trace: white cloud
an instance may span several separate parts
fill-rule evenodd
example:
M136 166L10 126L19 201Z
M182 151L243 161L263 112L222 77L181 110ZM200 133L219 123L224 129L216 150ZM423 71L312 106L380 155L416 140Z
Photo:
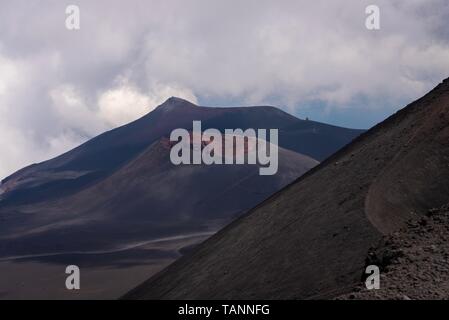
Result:
M141 117L151 111L170 97L173 96L184 98L193 102L197 102L195 95L189 90L166 85L154 85L148 93L143 93L136 87L132 85L126 80L121 80L120 85L104 92L99 96L98 103L99 112L98 117L106 122L108 126L113 127L119 126L125 124Z
M365 8L372 1L364 0L315 1L285 0L280 2L267 0L227 1L192 0L120 0L76 1L81 11L81 30L73 32L65 28L65 3L61 1L38 1L18 0L2 3L0 14L0 146L2 153L0 164L0 176L4 176L26 164L43 160L66 150L98 133L142 116L170 96L180 96L196 102L197 97L214 101L230 101L250 104L269 103L294 109L317 101L337 110L344 110L349 105L357 108L400 107L402 103L418 97L449 74L449 34L447 27L449 8L446 0L376 0L381 12L381 30L372 32L365 28ZM371 103L357 104L360 98Z
M0 96L2 96L6 95L8 89L9 90L18 80L18 69L16 65L11 61L0 55Z
M132 87L126 85L119 88L115 88L107 91L100 96L98 104L99 104L99 109L100 117L104 119L112 126L119 126L131 121L145 114L150 103L149 97L142 94Z
M100 133L105 130L111 128L101 122L96 115L94 106L90 107L80 91L71 85L65 84L52 89L49 93L51 100L52 111L56 117L61 129L66 131L70 130L79 132L80 136L85 137L91 137Z

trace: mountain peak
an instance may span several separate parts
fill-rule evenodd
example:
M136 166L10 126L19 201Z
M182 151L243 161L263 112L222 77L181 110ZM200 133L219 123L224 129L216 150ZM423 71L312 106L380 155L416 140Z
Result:
M449 78L445 78L435 87L433 91L438 91L447 92L449 89Z
M168 98L165 102L160 105L159 108L163 108L165 110L171 110L176 109L182 107L189 107L196 106L196 105L187 100L177 97L171 96L173 97Z

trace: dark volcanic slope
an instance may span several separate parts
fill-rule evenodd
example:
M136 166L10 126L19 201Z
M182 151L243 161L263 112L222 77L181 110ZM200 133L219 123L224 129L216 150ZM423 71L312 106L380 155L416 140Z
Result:
M299 126L305 122L272 107L224 108L198 107L182 99L172 98L148 115L132 123L101 135L67 153L46 162L25 168L5 179L0 188L0 295L10 298L58 298L70 296L60 280L55 277L66 264L79 265L87 279L89 288L72 297L85 298L118 297L148 277L142 271L146 265L154 272L179 257L179 248L183 252L271 195L316 165L318 161L300 153L294 148L288 149L281 146L291 140L303 140L302 132L285 137L280 133L279 164L278 175L260 177L258 165L173 165L169 160L170 144L167 138L174 128L192 129L192 120L202 120L203 129L211 127L223 129L232 128L286 128L292 125ZM357 132L315 123L317 129L316 140L326 150L338 148L351 132L356 136ZM336 135L345 134L339 143L325 141L330 127ZM122 282L105 281L106 277L101 268L106 269ZM325 134L320 133L321 128L327 129Z
M140 120L104 134L57 158L22 170L5 179L1 187L4 192L0 204L0 259L9 257L103 250L118 248L141 241L216 230L292 181L317 164L316 159L279 147L279 174L272 176L260 176L258 165L189 165L175 166L169 160L170 146L168 138L172 129L182 127L192 130L192 120L203 120L203 129L209 127L224 128L281 128L302 121L277 109L270 107L232 108L219 109L195 106L181 99L172 98ZM294 139L302 139L299 133Z
M116 172L100 182L73 195L36 204L3 208L0 213L3 218L0 239L4 245L0 245L0 259L11 256L16 256L86 251L110 250L147 240L197 233L205 233L215 231L233 219L287 184L317 164L315 160L284 149L279 149L279 174L272 176L259 176L257 166L247 165L225 166L186 165L182 166L173 166L169 159L170 148L164 139L153 144L143 153Z
M372 129L294 183L264 202L205 242L190 255L179 260L128 294L126 298L203 299L223 298L242 299L248 298L279 299L302 298L328 298L350 290L361 278L368 249L379 240L382 235L402 225L407 220L416 215L424 214L428 208L438 207L448 202L449 184L449 80L446 80L431 92Z

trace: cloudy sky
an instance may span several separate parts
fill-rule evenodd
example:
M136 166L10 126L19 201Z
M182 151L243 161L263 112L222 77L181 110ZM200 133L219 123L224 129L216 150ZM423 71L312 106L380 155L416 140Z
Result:
M51 0L0 0L0 179L26 165L58 155L102 132L140 117L171 96L179 96L203 105L228 106L268 104L277 106L298 116L349 127L368 128L423 94L449 75L449 2L445 0L343 0L337 1L265 0L181 0L177 1L99 0L74 1ZM365 7L374 3L380 8L381 30L372 31L365 27ZM71 31L66 28L66 7L73 4L80 8L81 30Z

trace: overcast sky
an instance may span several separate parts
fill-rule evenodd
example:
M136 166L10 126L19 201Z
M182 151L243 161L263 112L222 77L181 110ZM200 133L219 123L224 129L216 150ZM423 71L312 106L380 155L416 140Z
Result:
M0 0L0 178L26 165L53 157L102 132L140 117L171 96L179 96L203 105L226 106L271 104L298 116L350 127L367 128L422 95L449 75L449 0L377 0L251 1L239 0L121 1ZM381 29L374 31L365 28L365 7L373 3L380 7ZM70 31L65 27L66 7L71 4L79 5L81 17L81 30Z

